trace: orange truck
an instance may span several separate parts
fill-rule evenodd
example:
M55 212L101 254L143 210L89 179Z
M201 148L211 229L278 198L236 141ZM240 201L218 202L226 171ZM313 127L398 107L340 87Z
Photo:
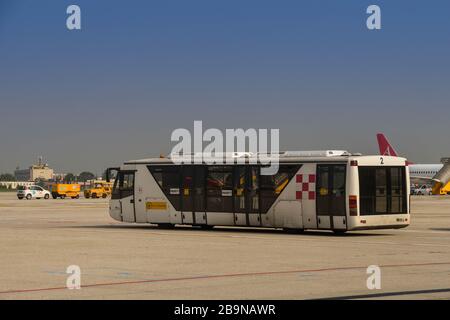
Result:
M52 187L52 195L53 199L61 198L62 199L69 197L73 199L78 199L80 196L81 187L80 184L54 184Z

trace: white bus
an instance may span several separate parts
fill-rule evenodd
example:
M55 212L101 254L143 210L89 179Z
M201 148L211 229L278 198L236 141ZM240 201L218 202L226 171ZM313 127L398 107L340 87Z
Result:
M234 159L234 164L199 164L192 162L177 165L169 158L156 158L125 162L120 168L109 168L106 172L117 171L115 183L110 204L110 216L116 220L129 223L148 223L166 227L178 225L190 225L211 228L215 226L264 227L304 230L309 229L331 230L337 233L353 230L402 228L410 224L409 175L405 158L386 156L371 156L353 155L343 151L294 151L279 153L279 171L273 175L261 175L261 166L245 153L245 163L239 163Z

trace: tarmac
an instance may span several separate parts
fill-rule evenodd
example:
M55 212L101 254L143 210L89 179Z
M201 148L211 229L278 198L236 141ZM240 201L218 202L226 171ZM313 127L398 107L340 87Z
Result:
M17 200L14 193L0 193L0 300L13 299L278 299L450 299L450 196L412 196L412 224L406 229L349 232L344 235L337 236L330 232L316 231L294 234L275 229L243 229L227 227L217 227L211 230L182 226L167 230L151 225L126 224L114 221L108 214L108 200L102 199ZM66 285L69 275L66 271L72 265L79 266L81 273L81 289L68 289ZM377 265L381 273L380 289L369 289L367 267Z

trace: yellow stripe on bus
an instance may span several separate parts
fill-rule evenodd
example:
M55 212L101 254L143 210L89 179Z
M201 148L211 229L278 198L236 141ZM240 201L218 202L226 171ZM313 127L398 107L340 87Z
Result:
M146 205L146 209L149 210L167 210L167 202L163 202L159 201L160 202L147 202Z

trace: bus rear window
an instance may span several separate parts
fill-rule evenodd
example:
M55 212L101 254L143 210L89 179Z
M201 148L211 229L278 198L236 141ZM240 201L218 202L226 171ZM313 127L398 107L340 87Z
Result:
M360 201L360 215L375 215L392 214L407 213L406 182L405 167L398 166L396 167L387 167L359 166L359 173Z

